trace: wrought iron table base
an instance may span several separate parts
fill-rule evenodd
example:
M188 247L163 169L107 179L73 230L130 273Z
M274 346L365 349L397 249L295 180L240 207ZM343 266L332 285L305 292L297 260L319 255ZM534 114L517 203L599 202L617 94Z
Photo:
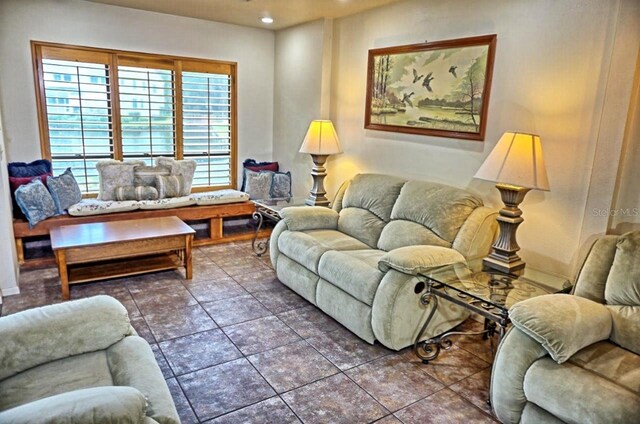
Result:
M258 241L259 234L264 222L264 218L262 214L256 211L251 215L255 223L256 221L256 230L254 236L252 240L252 248L255 254L260 257L268 250L269 240L271 239L267 238L266 240Z

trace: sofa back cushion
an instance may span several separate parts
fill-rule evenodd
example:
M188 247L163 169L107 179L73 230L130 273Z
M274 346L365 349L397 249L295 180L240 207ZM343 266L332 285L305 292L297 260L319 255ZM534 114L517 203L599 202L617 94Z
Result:
M482 201L466 191L453 187L436 183L420 181L409 181L403 186L391 213L391 221L383 230L378 243L378 248L387 251L406 246L415 245L433 245L450 247L459 231L469 215L477 208L482 206Z
M616 253L606 282L605 291L605 299L607 304L617 305L640 306L640 231L637 231L621 235L616 244Z
M375 174L358 174L351 181L343 196L338 224L339 230L365 243L375 249L384 226L389 222L392 210L402 187L407 181L397 177Z

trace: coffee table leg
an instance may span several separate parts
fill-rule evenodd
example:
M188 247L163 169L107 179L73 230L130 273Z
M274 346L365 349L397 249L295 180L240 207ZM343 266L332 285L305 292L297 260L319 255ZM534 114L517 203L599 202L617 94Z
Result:
M191 280L193 276L192 263L192 252L193 236L194 235L190 234L186 236L184 262L186 273L186 279Z
M66 261L66 256L64 250L57 250L55 253L57 265L58 265L59 275L61 282L61 286L62 296L63 300L69 300L70 298L68 272Z

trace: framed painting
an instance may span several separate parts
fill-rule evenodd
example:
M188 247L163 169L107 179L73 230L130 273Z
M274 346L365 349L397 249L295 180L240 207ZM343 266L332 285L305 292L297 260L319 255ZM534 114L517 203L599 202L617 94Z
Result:
M367 129L484 141L497 35L482 36L369 50L365 125Z

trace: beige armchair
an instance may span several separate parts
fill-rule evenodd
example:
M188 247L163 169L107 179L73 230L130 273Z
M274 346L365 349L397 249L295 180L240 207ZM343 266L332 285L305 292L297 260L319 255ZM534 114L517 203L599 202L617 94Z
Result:
M491 382L491 399L495 414L503 423L640 423L640 231L619 236L603 236L593 245L578 275L573 295L547 295L533 298L515 305L509 313L513 326L500 345L495 359Z
M91 298L38 308L0 318L0 423L144 423L179 424L179 419L169 391L150 347L145 340L137 336L130 324L126 309L116 300L107 296L97 296Z

